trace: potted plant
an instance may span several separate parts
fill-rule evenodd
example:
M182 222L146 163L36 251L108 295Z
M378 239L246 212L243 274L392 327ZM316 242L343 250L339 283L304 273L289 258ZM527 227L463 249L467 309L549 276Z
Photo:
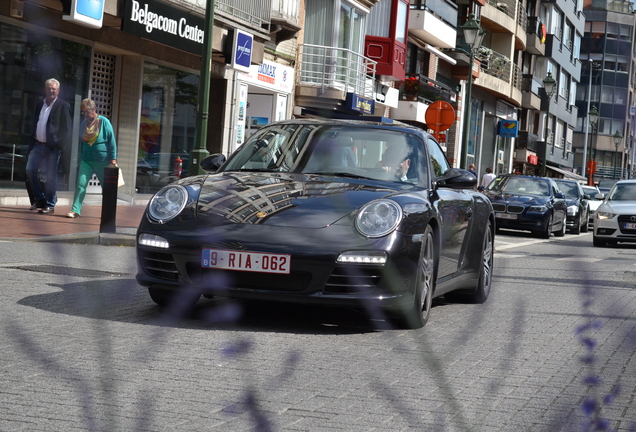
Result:
M411 76L402 81L400 86L400 90L407 100L416 100L420 92L421 88L421 84L419 78L415 76Z

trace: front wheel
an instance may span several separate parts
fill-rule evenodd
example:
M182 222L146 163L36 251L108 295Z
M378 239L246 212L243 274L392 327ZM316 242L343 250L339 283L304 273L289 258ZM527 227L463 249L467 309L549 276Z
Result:
M540 233L540 237L544 239L549 239L552 232L553 217L554 216L550 215L545 229L544 231Z
M600 239L595 236L593 238L593 245L596 247L603 247L606 245L606 241Z
M562 220L561 225L562 225L560 230L557 232L555 232L555 237L561 237L565 236L566 230L566 221L565 216Z
M423 327L429 319L432 302L436 271L435 266L434 236L431 227L427 226L422 242L422 246L419 258L415 283L415 289L414 302L410 309L401 317L401 323L407 328L415 329Z

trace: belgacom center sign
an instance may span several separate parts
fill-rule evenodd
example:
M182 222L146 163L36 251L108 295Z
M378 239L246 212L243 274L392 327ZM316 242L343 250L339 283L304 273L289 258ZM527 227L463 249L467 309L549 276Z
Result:
M125 4L121 30L141 37L198 55L202 55L204 35L204 19L184 11L154 0L127 0Z

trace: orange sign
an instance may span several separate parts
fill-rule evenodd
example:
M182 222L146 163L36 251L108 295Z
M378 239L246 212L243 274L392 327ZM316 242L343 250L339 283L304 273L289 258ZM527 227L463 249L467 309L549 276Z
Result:
M436 101L429 106L425 114L425 120L428 127L436 132L440 132L448 130L452 126L455 121L456 115L454 109L450 103L443 101Z

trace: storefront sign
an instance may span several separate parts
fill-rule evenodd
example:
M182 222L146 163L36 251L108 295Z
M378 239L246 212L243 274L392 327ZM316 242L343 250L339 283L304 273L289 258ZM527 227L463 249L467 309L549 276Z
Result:
M518 138L518 121L514 120L503 120L499 119L497 134L500 136L505 137Z
M247 73L239 73L238 78L242 81L279 92L291 94L294 80L294 69L268 60L263 60L263 64L259 65L252 65Z
M170 6L155 0L127 0L124 4L124 12L122 20L122 30L141 37L198 55L202 55L204 36L204 19L198 16Z
M373 114L375 106L375 100L361 96L354 93L347 93L345 103L345 107L350 110L357 111L363 114Z
M243 72L247 72L250 70L253 44L253 35L249 34L235 28L234 33L231 57L230 68Z
M83 26L93 28L102 28L104 5L105 0L71 0L70 15L64 15L63 20L71 21Z

